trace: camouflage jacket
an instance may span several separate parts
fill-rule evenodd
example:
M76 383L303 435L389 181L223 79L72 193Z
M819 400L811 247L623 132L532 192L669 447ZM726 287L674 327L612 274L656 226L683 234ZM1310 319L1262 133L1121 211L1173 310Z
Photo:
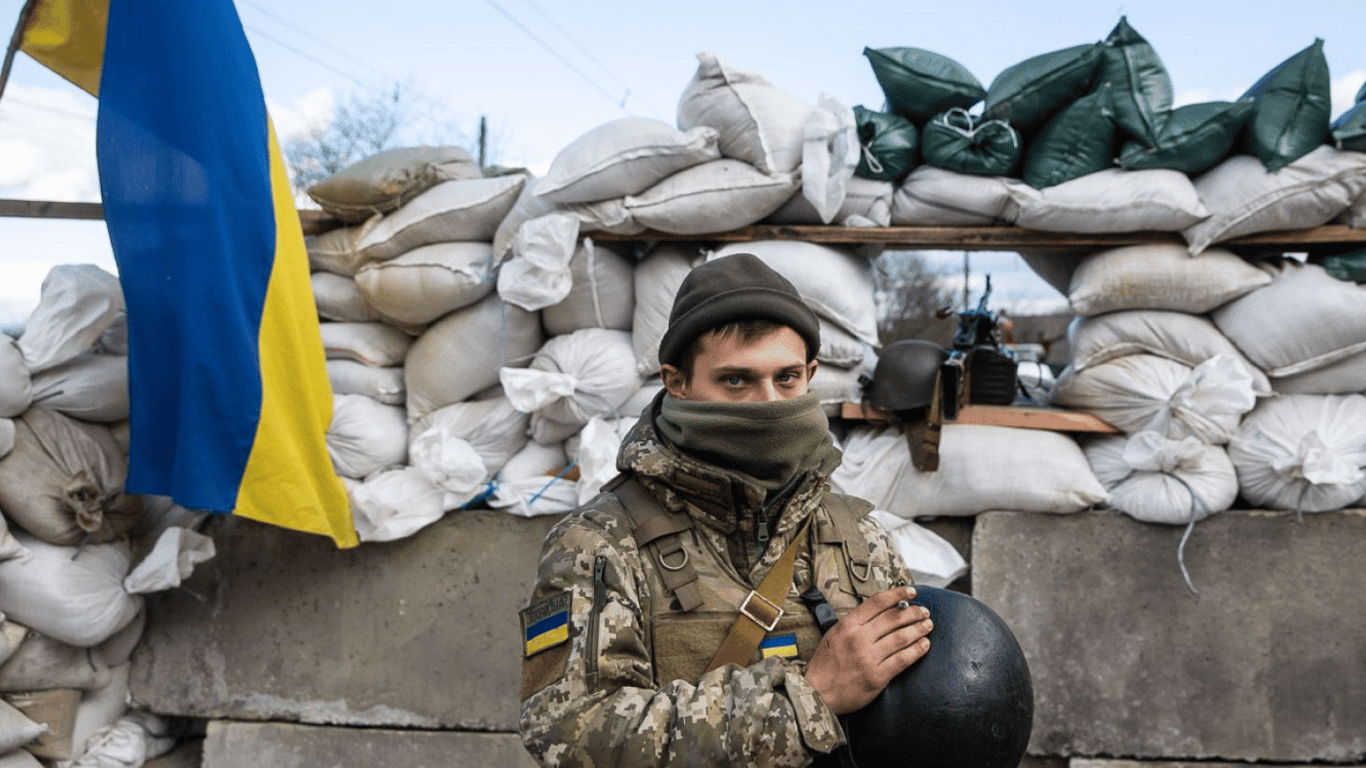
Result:
M547 534L530 606L521 613L525 637L520 728L525 747L545 766L804 766L845 742L841 725L803 675L820 633L799 595L815 583L839 616L866 596L912 579L883 528L864 514L856 524L869 545L869 564L856 584L839 542L833 543L822 501L841 453L832 446L796 486L778 514L767 547L760 553L755 522L766 492L740 474L697 461L656 436L649 409L623 443L617 468L631 473L670 511L686 511L695 524L679 537L698 574L706 604L687 613L667 594L653 558L636 546L631 520L615 497L603 492L564 519ZM702 674L751 588L760 582L809 518L814 520L799 554L784 617L768 636L750 666L727 665Z

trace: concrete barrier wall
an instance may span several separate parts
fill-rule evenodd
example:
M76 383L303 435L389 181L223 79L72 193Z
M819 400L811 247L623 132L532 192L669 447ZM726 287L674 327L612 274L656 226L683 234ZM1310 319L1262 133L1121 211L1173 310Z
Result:
M1292 513L1228 511L1196 524L1184 557L1198 595L1188 592L1176 562L1183 527L1141 523L1118 513L1048 516L994 511L978 517L973 540L973 592L1011 625L1029 661L1037 701L1030 754L1288 762L1360 762L1366 751L1366 577L1366 511L1354 510L1305 515L1300 523Z

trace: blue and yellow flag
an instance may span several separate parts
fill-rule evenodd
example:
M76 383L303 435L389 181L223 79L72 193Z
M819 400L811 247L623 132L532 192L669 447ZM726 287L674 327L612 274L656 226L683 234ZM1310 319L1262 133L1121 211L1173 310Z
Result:
M333 407L302 232L250 47L232 0L36 0L28 10L20 49L98 98L97 156L105 217L127 305L131 442L127 492L167 495L181 505L242 516L283 527L329 536L342 548L358 544L345 488L336 475L324 442Z

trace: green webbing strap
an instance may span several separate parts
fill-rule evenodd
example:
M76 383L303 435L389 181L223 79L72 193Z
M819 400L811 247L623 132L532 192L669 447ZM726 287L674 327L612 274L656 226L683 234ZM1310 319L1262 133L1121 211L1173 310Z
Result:
M680 534L693 528L692 520L684 513L670 513L634 477L621 475L603 487L615 495L632 520L634 537L638 547L644 549L648 547L653 550L660 575L668 591L677 598L683 611L691 611L702 605L703 601L697 582L698 576L683 547Z

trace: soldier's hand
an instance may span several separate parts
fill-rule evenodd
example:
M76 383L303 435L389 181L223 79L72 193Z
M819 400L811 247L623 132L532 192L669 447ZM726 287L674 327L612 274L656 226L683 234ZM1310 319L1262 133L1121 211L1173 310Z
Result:
M836 715L842 715L859 709L871 702L896 675L924 656L929 648L928 634L933 626L928 610L920 606L899 607L898 602L915 599L915 587L897 587L872 596L841 619L824 635L807 666L805 676Z

